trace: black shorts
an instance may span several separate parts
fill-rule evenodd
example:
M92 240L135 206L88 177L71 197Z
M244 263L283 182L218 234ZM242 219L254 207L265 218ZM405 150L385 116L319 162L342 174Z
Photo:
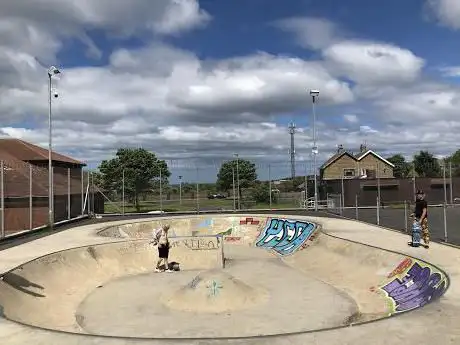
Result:
M165 258L167 259L169 255L169 245L164 246L160 246L159 244L158 249L159 258Z

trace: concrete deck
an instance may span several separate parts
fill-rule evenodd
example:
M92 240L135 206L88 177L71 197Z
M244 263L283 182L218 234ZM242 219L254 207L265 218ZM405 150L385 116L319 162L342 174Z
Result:
M148 340L122 339L86 336L47 331L17 324L4 319L0 320L0 343L12 345L17 344L111 344L115 345L128 344L198 344L202 345L219 343L224 344L332 344L366 345L371 344L424 344L428 343L447 344L460 344L460 326L455 320L460 311L460 288L458 287L460 267L460 251L455 248L434 243L429 250L422 248L412 248L407 246L408 237L398 233L352 221L319 217L306 217L289 215L288 218L303 219L322 225L322 230L330 235L368 245L402 253L420 259L438 266L449 274L451 286L439 301L429 304L420 309L391 318L362 325L320 332L265 338L219 340ZM0 252L0 271L5 272L35 258L55 251L87 245L120 241L125 239L105 238L95 235L97 230L110 224L97 224L79 227ZM131 219L126 221L113 222L113 225L131 223L136 221Z

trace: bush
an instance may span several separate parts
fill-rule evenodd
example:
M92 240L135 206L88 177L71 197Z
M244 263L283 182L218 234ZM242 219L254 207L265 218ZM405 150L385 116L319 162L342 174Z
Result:
M269 204L270 202L270 195L269 186L266 184L260 184L256 186L255 186L252 191L252 199L258 203L265 203ZM276 194L272 193L272 203L277 203L278 199Z

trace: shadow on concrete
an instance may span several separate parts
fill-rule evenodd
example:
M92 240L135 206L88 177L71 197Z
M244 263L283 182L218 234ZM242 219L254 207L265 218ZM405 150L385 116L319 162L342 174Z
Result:
M42 290L44 289L44 287L40 285L34 283L20 276L13 273L9 273L3 276L3 282L4 282L12 287L17 290L35 297L45 297L45 295L37 293L27 289L28 288L36 288Z

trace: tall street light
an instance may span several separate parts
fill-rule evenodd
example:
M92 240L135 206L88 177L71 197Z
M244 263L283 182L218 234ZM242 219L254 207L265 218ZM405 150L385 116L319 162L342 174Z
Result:
M237 189L238 211L240 208L240 188L239 171L239 163L238 156L239 156L236 152L234 155L236 158L236 165L237 183Z
M53 66L48 69L48 101L49 105L48 120L49 131L48 136L49 136L48 151L48 177L49 189L48 193L49 203L49 226L52 230L54 223L54 209L53 180L52 157L52 76L56 75L61 73L60 70ZM54 97L56 98L59 96L55 92Z
M316 100L319 95L319 90L312 89L311 91L310 89L310 94L312 98L312 102L313 122L313 149L312 147L313 161L314 183L314 195L315 207L315 211L318 211L318 198L317 179L317 175L316 171L317 165L317 159L318 149L316 141L316 113L315 106Z

